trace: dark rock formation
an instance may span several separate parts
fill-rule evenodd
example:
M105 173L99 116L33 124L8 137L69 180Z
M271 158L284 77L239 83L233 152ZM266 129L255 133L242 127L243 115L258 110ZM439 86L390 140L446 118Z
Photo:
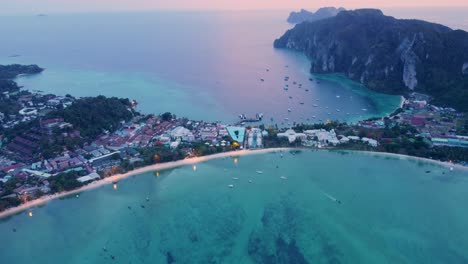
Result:
M291 12L287 20L289 24L290 23L295 24L301 23L307 21L311 22L326 18L332 17L337 15L340 12L345 10L344 8L340 7L341 8L329 7L325 7L318 9L315 13L302 9L298 12Z
M461 30L453 30L445 26L418 20L410 20L398 19L384 15L380 10L372 9L361 9L352 11L343 11L334 17L312 22L305 22L297 25L274 42L275 48L287 48L301 51L312 60L311 73L342 73L351 79L360 82L369 88L377 91L394 94L404 94L412 91L416 91L428 94L434 98L433 103L444 106L450 106L462 111L468 111L468 33Z

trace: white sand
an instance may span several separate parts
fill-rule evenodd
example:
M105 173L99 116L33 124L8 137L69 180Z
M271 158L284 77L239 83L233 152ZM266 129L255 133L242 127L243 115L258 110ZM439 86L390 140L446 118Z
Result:
M440 161L426 158L411 156L400 154L383 152L363 151L354 151L357 152L373 155L377 155L391 157L397 158L403 160L409 160L414 159L412 160L417 160L429 163L434 163L445 167L452 168L459 170L461 170L468 171L468 167L463 165ZM352 151L354 150L349 150Z
M250 150L244 150L227 152L199 157L164 163L152 165L136 169L124 174L119 174L93 182L74 190L49 195L24 203L19 206L8 209L0 213L0 218L1 218L20 213L30 208L42 205L52 200L79 193L85 191L95 189L121 180L129 177L135 175L158 170L164 170L182 166L205 162L214 159L228 157L249 155L256 154L260 154L279 151L284 151L289 150L286 148L270 148L272 149Z

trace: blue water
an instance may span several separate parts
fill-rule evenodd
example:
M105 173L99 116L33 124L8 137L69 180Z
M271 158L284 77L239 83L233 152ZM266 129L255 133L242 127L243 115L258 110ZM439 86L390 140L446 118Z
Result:
M9 38L2 38L0 53L0 63L35 63L45 68L45 72L36 76L21 78L17 81L26 88L64 95L68 93L77 96L103 95L126 97L140 101L139 110L146 113L174 112L179 115L195 119L218 120L228 122L234 121L241 112L252 118L257 113L264 113L268 122L280 124L288 117L289 122L316 122L321 119L353 120L388 114L398 106L400 99L395 96L375 97L373 93L355 83L344 83L338 80L325 80L319 84L309 81L309 61L303 55L289 51L274 49L272 44L274 39L280 36L291 26L285 22L287 11L246 11L242 12L161 12L104 14L52 15L47 17L25 16L0 17L0 34ZM283 91L285 75L290 76L290 91ZM293 81L304 84L302 88L292 85ZM356 93L355 86L362 92ZM15 54L20 57L8 57Z
M32 208L32 218L25 212L0 222L0 263L28 263L169 263L169 254L178 263L390 263L468 263L468 211L464 210L468 196L468 176L466 172L416 160L388 158L379 155L348 152L304 151L298 154L284 153L284 158L278 153L239 157L235 163L231 157L198 164L196 172L189 165L164 172L143 174L119 182L116 190L110 185L63 200L55 200L40 208ZM256 170L262 170L264 174L257 174Z

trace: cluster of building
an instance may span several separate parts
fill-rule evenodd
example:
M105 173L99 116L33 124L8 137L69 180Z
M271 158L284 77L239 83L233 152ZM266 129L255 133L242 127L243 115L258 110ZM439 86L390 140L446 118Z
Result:
M98 137L91 143L80 148L65 151L56 157L19 163L4 157L0 157L0 181L6 182L15 177L23 179L32 178L38 179L33 186L29 181L22 181L15 192L17 196L33 195L40 190L43 194L50 191L48 178L61 173L76 172L78 182L85 183L118 171L124 159L130 163L142 161L139 149L151 148L163 146L171 150L180 150L187 156L193 155L193 144L201 144L211 147L231 149L232 148L244 148L255 149L263 147L263 137L268 135L267 131L256 128L247 128L240 126L231 126L218 123L212 123L182 119L175 119L165 120L160 116L137 116L132 121L122 124L121 128L113 133L104 133ZM52 130L72 127L59 118L55 119L41 120L37 135L30 134L15 137L4 149L12 154L17 153L23 155L29 155L38 145L40 138L45 136Z
M289 129L284 132L276 135L280 138L287 138L290 144L298 140L303 146L312 147L323 148L336 146L340 144L345 144L351 142L363 142L367 144L372 147L378 147L378 141L376 140L364 137L351 136L337 135L334 129L328 131L324 129L306 130L301 133L296 133L293 129Z
M45 95L39 92L31 93L18 90L16 91L6 91L0 94L0 100L14 100L15 107L20 109L18 112L6 114L0 112L0 124L5 130L21 123L37 119L44 115L51 110L61 108L65 108L69 106L73 103L74 99L73 97L58 96L50 94Z
M74 131L72 125L60 118L40 120L39 127L26 134L11 139L9 144L3 149L7 156L0 156L0 181L6 182L14 178L24 179L33 178L35 181L25 180L17 184L14 195L24 197L39 192L46 193L50 191L48 178L61 173L75 172L78 181L84 183L118 172L123 162L135 163L142 160L140 150L163 146L170 150L180 151L187 157L194 155L194 147L202 145L209 147L228 149L238 148L253 149L263 148L265 140L269 135L268 131L255 127L233 126L223 124L172 118L149 116L138 116L129 122L123 123L119 129L112 133L104 132L91 143L76 149L63 151L59 156L37 160L23 160L19 163L14 154L25 157L31 154L38 146L42 139L58 129L66 131L68 137L80 137L79 132ZM430 105L424 95L413 94L403 105L401 112L391 117L390 121L394 123L408 123L417 128L420 134L430 139L434 145L455 146L468 147L468 137L456 135L457 122L464 116L449 108L441 108ZM299 132L289 129L277 134L277 138L284 138L290 143L297 142L306 147L326 148L353 142L378 147L380 142L369 137L347 136L339 134L334 130L316 129ZM43 96L40 102L26 96L20 97L23 107L17 117L8 117L8 122L0 122L4 128L32 118L40 118L42 111L56 107L66 107L74 100L67 97ZM356 127L381 129L388 125L387 121L381 120L360 121ZM0 198L8 198L12 195L2 196L3 190L0 189ZM340 133L350 135L342 131Z
M458 147L468 147L468 137L459 135L457 134L459 125L467 118L463 113L458 112L452 108L437 107L428 103L430 99L427 95L412 93L408 99L406 99L402 108L404 110L393 118L396 122L410 124L416 128L420 134L422 136L429 139L433 145L438 145Z

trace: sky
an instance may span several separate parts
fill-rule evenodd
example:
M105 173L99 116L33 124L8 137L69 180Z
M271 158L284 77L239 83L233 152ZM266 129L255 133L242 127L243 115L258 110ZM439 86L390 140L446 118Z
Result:
M375 7L379 8L398 6L461 6L468 6L468 0L425 0L427 1L415 0L411 1L407 0L0 0L0 14L27 14L50 13L105 12L148 10L168 9L187 10L199 9L204 10L245 10L268 9L286 9L293 10L301 8L312 9L325 6L342 6L349 9L363 7Z

